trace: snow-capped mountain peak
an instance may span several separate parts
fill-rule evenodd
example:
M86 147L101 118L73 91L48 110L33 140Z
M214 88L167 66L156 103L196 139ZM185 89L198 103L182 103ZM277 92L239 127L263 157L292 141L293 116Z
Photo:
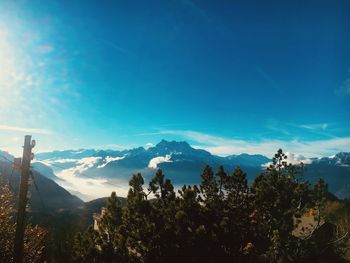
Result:
M313 163L327 164L332 165L348 167L350 166L350 152L340 152L336 154L328 157L313 158Z
M250 181L265 169L261 165L271 162L269 158L258 154L252 155L243 153L241 154L224 157L214 155L204 150L191 147L187 142L168 141L162 140L156 145L147 149L140 147L128 150L119 151L107 150L75 150L57 151L40 154L36 154L37 160L43 160L45 164L51 167L57 176L69 183L75 183L74 179L84 180L85 176L90 180L93 179L90 183L97 183L100 188L102 181L95 180L117 180L122 181L126 184L132 174L138 172L142 173L146 180L153 177L156 169L162 169L166 176L176 184L198 183L200 173L205 165L210 165L214 171L222 164L227 172L231 173L239 165L247 174ZM307 159L300 155L288 153L288 161L295 163L302 161L306 166L306 177L312 181L317 180L320 176L330 182L330 189L339 196L348 196L348 188L350 177L350 153L341 152L333 156Z

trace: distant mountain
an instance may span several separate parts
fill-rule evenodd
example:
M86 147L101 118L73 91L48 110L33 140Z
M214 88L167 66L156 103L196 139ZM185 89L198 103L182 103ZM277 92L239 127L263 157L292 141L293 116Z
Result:
M32 168L40 174L43 175L48 178L55 181L57 180L61 180L54 174L53 169L43 163L39 162L36 162L32 164Z
M261 165L271 160L261 155L251 155L245 154L226 157L215 156L204 150L192 148L187 142L180 142L163 140L155 146L147 149L142 147L121 151L98 151L88 150L91 154L90 156L86 155L87 151L80 150L79 153L83 154L84 158L79 158L76 151L70 151L56 152L37 154L36 156L39 160L47 161L48 165L53 164L53 169L57 166L68 168L83 166L85 162L91 162L91 158L95 158L93 165L89 164L89 168L84 171L84 174L91 176L109 178L129 178L134 172L141 172L147 178L154 175L156 169L161 168L166 174L175 184L192 183L198 183L199 175L206 164L212 165L213 169L217 169L220 165L224 165L227 171L231 171L237 166L242 166L252 179L257 173L261 171ZM45 157L50 157L46 160Z
M350 165L350 153L345 152L341 152L333 156L327 157L317 158L313 158L313 163L321 164L325 164L337 166L349 167Z
M221 164L224 166L226 171L231 172L239 165L247 174L249 181L253 180L257 174L263 171L263 165L272 160L260 154L252 155L244 153L225 157L213 155L205 150L192 148L187 142L168 141L162 140L156 145L147 149L141 147L128 150L119 151L107 150L75 150L57 151L46 153L40 153L36 155L37 159L42 160L54 170L54 172L68 171L75 176L81 177L104 178L109 181L118 180L128 181L132 174L137 172L141 172L147 182L155 173L156 169L161 168L167 177L170 178L175 185L192 184L199 183L200 178L199 175L206 164L210 165L215 172ZM312 182L316 181L320 177L324 178L329 184L330 190L340 197L350 197L350 172L349 168L350 160L349 153L343 152L330 157L316 158L309 159L306 165L306 172L305 177ZM49 177L54 179L51 172L49 172ZM62 168L57 170L57 166Z
M33 168L33 177L36 184L36 187L30 178L29 193L29 206L31 211L35 213L52 213L60 210L73 209L83 204L83 201L76 197L60 186L53 180L48 177L57 178L52 172L51 168L42 166L36 164L35 166L40 168L39 170L46 172L44 176ZM0 169L1 177L0 184L8 183L11 189L16 196L19 190L20 178L20 172L13 169L13 164L5 160L1 159L2 154L0 157Z
M84 215L83 218L85 218L85 222L89 224L91 224L93 219L92 216L95 213L101 213L102 206L103 207L107 207L107 205L108 197L103 197L101 198L95 199L88 202L86 202L75 211L77 212L75 213ZM118 197L119 200L122 206L125 206L126 202L126 199L122 197Z
M54 159L52 160L59 159L78 159L93 156L97 151L93 149L80 149L78 150L71 150L55 151L43 153L39 153L36 155L40 156L41 159Z
M263 172L265 164L272 160L262 155L241 154L224 157L213 155L204 150L193 148L186 142L167 141L163 140L153 147L146 149L142 147L123 151L103 150L69 150L35 154L36 161L32 162L35 178L40 194L36 190L34 185L30 185L29 191L31 196L29 202L32 212L28 215L31 222L39 224L49 229L50 237L55 243L55 247L65 248L61 251L69 251L73 246L65 240L73 240L74 233L85 230L88 225L93 223L93 213L100 213L102 207L106 205L107 197L99 198L85 203L71 193L76 193L84 199L87 195L91 199L90 191L81 194L80 181L73 185L77 178L84 179L87 185L95 184L91 178L107 180L103 184L99 181L97 185L104 187L113 182L113 187L117 185L114 180L129 180L132 174L136 172L141 172L147 182L155 173L157 168L161 168L167 177L177 186L184 184L190 184L199 183L201 170L207 164L213 167L214 171L222 164L227 172L231 172L236 166L240 166L247 174L250 183L257 174ZM321 176L329 185L330 191L341 198L350 198L350 153L342 152L333 156L327 157L307 159L305 178L314 184ZM12 161L14 157L5 152L0 152L0 184L11 181L12 190L18 194L19 174L16 170L12 175L12 165L8 160ZM96 196L108 196L109 194L97 192ZM60 185L69 187L71 194ZM48 248L51 254L57 248ZM119 198L123 205L126 198ZM128 188L127 182L123 187Z
M341 152L333 156L318 158L314 158L311 163L306 166L307 171L305 175L312 183L317 182L318 178L322 178L328 183L330 191L340 198L350 198L350 152Z
M247 153L241 153L243 154L235 155L231 155L226 157L226 159L235 163L239 163L240 165L253 166L260 166L271 161L271 159L270 159L265 156L257 154L253 155L245 154Z
M0 150L0 161L13 161L14 157L7 152L3 151Z

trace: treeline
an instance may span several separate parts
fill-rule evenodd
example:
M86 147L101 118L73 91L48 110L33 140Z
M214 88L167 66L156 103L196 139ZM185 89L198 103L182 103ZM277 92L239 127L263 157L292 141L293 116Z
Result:
M97 222L97 230L92 225L84 232L77 235L74 241L74 259L78 262L341 262L349 241L349 203L337 201L328 191L326 183L321 179L313 186L303 180L304 164L297 165L287 164L285 155L280 149L276 154L270 166L261 174L257 176L252 184L248 185L245 173L238 167L230 175L221 166L215 174L208 165L203 169L200 186L184 186L176 193L172 184L159 169L146 190L142 174L135 174L130 181L130 187L127 197L126 204L123 208L114 192L108 200L105 211Z

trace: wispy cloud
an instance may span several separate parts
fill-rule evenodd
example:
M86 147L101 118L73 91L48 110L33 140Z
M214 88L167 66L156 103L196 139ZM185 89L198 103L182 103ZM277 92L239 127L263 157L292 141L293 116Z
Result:
M108 46L119 52L127 55L131 55L135 56L135 53L112 42L107 40L101 39L98 40L102 42L100 43L103 43Z
M343 85L341 89L340 90L341 93L348 95L350 95L350 78L346 80Z
M200 15L201 16L206 19L209 19L209 17L206 11L202 8L193 2L194 1L188 0L182 0L183 4L185 5L191 10L195 13Z
M311 134L320 135L326 138L335 138L337 137L333 134L335 126L335 123L326 122L316 123L302 123L286 122L282 122L275 119L268 119L264 127L268 130L281 134L286 135L290 137L297 134L300 135L300 131L303 134Z
M104 144L98 145L88 146L88 148L99 149L106 149L119 150L123 150L132 148L136 146L135 144L117 144L111 143L109 144Z
M233 40L233 35L231 31L231 28L221 23L218 23L218 20L214 18L214 16L209 12L209 8L202 8L204 1L198 1L198 3L195 3L195 1L189 0L182 0L183 5L194 15L202 18L204 22L208 23L212 29L214 29L218 34L226 39Z
M321 123L319 124L307 124L299 125L300 128L304 128L310 130L317 130L321 129L322 130L326 130L328 126L328 124L326 123Z
M338 95L350 95L350 76L349 76L338 89L335 90L335 93ZM349 75L350 73L350 67L349 69Z
M273 119L269 119L266 124L265 127L267 129L274 132L282 133L282 134L290 136L290 133L287 127L282 127L285 125L283 125L279 122Z
M108 196L112 191L116 191L119 196L126 196L128 189L128 185L126 181L119 180L115 185L111 185L107 179L103 179L99 177L93 178L87 178L81 176L86 170L96 165L100 160L101 162L101 157L89 157L78 160L78 161L76 166L56 172L56 175L63 181L57 182L63 187L77 194L86 201L99 197L104 196Z
M222 137L189 130L163 130L162 134L170 134L179 136L192 142L192 146L204 149L214 154L224 156L232 154L246 153L253 154L262 154L267 156L271 156L280 148L291 153L298 154L308 157L325 156L333 154L342 151L350 151L350 137L345 137L333 138L322 140L307 141L299 140L281 140L275 139L247 140L231 139Z
M330 127L334 124L323 122L325 123L313 123L303 124L291 123L287 123L286 125L297 128L306 130L307 131L316 134L332 138L336 138L336 136L332 135Z
M53 133L49 130L40 128L36 128L20 127L5 125L0 125L0 130L10 131L17 132L33 133L37 134L41 134L48 135Z
M281 93L281 89L280 88L274 79L262 69L259 66L257 69L258 74L262 77L273 90L279 92L277 93Z
M37 46L36 50L38 53L45 54L51 53L54 49L54 47L52 45L48 44L44 44Z

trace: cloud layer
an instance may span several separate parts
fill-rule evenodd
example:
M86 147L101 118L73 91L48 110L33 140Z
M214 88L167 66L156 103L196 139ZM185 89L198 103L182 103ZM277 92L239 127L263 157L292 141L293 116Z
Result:
M0 130L10 131L15 132L24 132L38 134L44 134L46 135L51 134L51 131L47 130L48 129L36 128L19 127L7 125L0 125Z
M84 174L85 171L94 166L100 161L101 161L101 157L86 157L88 158L76 159L64 159L52 161L41 161L52 168L55 172L56 176L63 180L56 182L60 185L72 193L77 195L84 200L87 201L103 196L109 196L112 191L116 191L119 196L126 196L128 189L128 184L126 181L110 180L98 177L94 178L87 178ZM53 163L62 163L60 164L75 162L75 166L66 169L62 169L56 170L57 166L52 166ZM116 159L117 158L107 157L107 163ZM119 157L120 160L123 157Z

